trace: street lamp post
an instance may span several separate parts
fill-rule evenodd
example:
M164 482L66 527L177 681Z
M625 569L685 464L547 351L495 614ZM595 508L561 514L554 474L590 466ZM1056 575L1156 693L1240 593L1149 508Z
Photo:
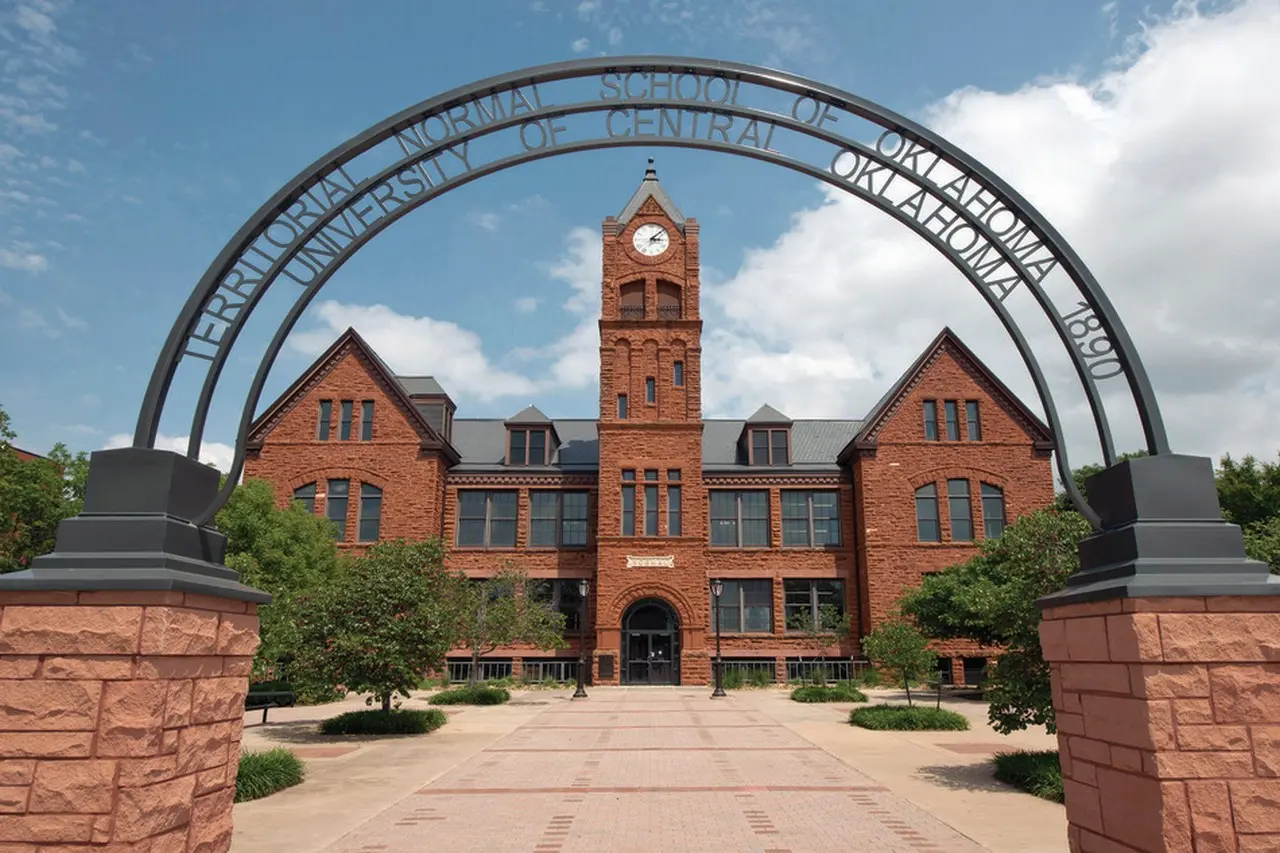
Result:
M587 698L587 694L584 687L584 679L586 664L585 633L585 625L587 617L587 611L586 604L589 591L589 581L585 578L579 580L578 587L580 595L579 624L578 638L579 648L579 656L577 670L577 685L572 699Z
M724 582L718 578L711 581L712 603L716 632L715 686L711 698L721 698L726 696L723 686L723 664L721 656L721 636L719 602L724 589Z

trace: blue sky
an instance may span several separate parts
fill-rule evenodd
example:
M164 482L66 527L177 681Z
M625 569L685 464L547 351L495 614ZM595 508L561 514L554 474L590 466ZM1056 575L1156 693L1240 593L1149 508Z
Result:
M582 56L652 53L703 56L776 66L845 88L949 132L1033 198L1087 256L1132 292L1139 346L1152 347L1155 386L1196 409L1252 393L1229 437L1200 430L1195 417L1171 418L1170 433L1195 452L1273 451L1274 349L1262 332L1246 340L1229 316L1211 330L1193 298L1152 301L1145 293L1171 294L1167 254L1139 238L1125 244L1092 213L1129 205L1122 190L1085 193L1061 175L1082 127L1117 146L1185 121L1177 82L1198 50L1237 56L1258 26L1276 22L1275 2L1168 8L1138 2L767 2L760 0L377 2L168 3L2 0L0 18L0 404L11 414L23 447L44 452L55 442L92 450L130 433L157 351L191 288L231 234L273 191L321 153L394 112L456 85L520 67ZM272 375L267 402L351 321L402 372L439 374L467 416L507 415L534 401L555 416L592 416L597 405L589 341L565 360L584 315L565 306L590 285L600 219L617 212L642 176L645 150L621 149L542 161L462 187L390 228L337 274L303 321ZM876 282L861 250L835 269L804 271L812 241L825 232L830 249L878 239L857 213L795 173L722 156L664 149L655 153L662 181L682 209L702 222L710 414L745 415L766 399L795 416L860 416L942 324L948 321L1030 401L1029 387L1006 346L990 337L971 299L952 316L945 300L903 320L904 305L877 296L891 286L899 298L950 268L902 266ZM781 281L817 282L829 291L854 272L845 328L831 334L858 368L833 373L804 352L805 326L773 327L739 308ZM239 399L257 358L233 358L206 435L214 450L233 442ZM1248 245L1205 265L1271 263L1266 235L1238 222L1223 227ZM1154 150L1138 164L1158 172L1156 186L1185 186L1185 172ZM1186 197L1161 204L1180 216L1162 232L1170 239L1205 213ZM1230 87L1224 99L1253 121L1266 89ZM1259 151L1258 205L1275 189L1275 159ZM459 342L462 355L445 356L422 338ZM166 441L185 434L184 417L164 423ZM1207 357L1217 371L1192 379ZM1236 274L1220 287L1246 287ZM842 241L841 222L859 234ZM1063 132L1045 137L1056 116Z

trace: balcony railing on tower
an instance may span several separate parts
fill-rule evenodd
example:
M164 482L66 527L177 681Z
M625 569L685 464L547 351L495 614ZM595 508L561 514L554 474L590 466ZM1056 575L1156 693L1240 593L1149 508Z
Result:
M680 305L662 305L658 307L658 318L661 320L668 320L681 319L682 311Z
M631 320L644 319L645 313L645 309L643 305L623 305L620 309L620 315L622 319L629 319Z

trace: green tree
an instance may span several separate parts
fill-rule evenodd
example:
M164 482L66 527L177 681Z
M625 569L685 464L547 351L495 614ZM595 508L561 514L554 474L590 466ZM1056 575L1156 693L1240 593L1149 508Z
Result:
M1238 463L1227 454L1221 458L1216 477L1217 489L1224 516L1229 521L1247 529L1280 515L1280 462L1261 462L1252 455L1246 455Z
M810 669L810 680L814 683L825 683L826 679L825 653L828 647L836 642L842 642L852 635L851 617L842 615L836 605L828 602L819 605L816 615L808 609L796 611L787 622L786 629L802 634L807 645L819 662L819 667Z
M250 479L238 486L216 517L216 526L228 539L226 564L239 572L242 583L272 594L273 601L259 609L261 641L255 660L255 677L265 677L272 666L295 655L299 646L295 609L298 597L332 583L340 571L340 560L329 522L309 512L299 503L291 501L284 509L277 507L273 485L264 480Z
M56 444L45 459L25 460L18 455L12 444L15 437L8 414L0 407L0 573L27 569L32 558L53 551L59 522L78 513L82 506L89 458L84 452L72 455L62 443Z
M921 587L904 595L902 610L914 618L923 631L938 639L964 639L1003 649L985 683L991 726L1003 734L1033 725L1044 725L1053 733L1054 721L1048 666L1041 653L1038 630L1042 616L1035 600L1063 588L1068 577L1079 569L1078 542L1092 530L1080 514L1050 508L1020 518L995 539L983 540L981 553L971 559L924 578Z
M1280 574L1280 516L1274 516L1266 520L1254 523L1244 530L1245 550L1250 558L1267 563L1270 567L1273 574Z
M458 574L454 589L452 607L459 624L459 644L471 653L469 685L474 688L479 682L480 660L483 655L503 646L526 644L543 651L564 647L565 618L543 598L532 593L535 583L524 572L506 563L495 575L483 578L469 578Z
M424 671L442 668L447 652L458 642L458 622L450 607L455 578L444 568L444 550L437 537L420 542L380 542L354 561L329 584L297 598L297 650L294 668L298 682L318 690L342 685L349 691L368 695L367 704L379 703L383 711L390 712L394 695L409 696Z
M934 669L936 662L936 653L928 647L929 640L916 626L896 614L881 623L862 640L862 650L876 665L897 675L903 682L909 706L913 704L910 689L912 683L918 683Z

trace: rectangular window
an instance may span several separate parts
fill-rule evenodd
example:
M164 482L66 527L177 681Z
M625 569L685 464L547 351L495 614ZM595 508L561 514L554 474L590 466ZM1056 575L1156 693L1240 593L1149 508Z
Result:
M628 416L627 394L619 394L617 404L617 417L620 419L626 419Z
M682 387L684 384L684 365L682 361L675 361L673 367L673 384L677 387Z
M766 547L770 544L769 525L769 495L767 491L724 491L716 490L710 492L710 508L711 542L712 546L733 547Z
M294 490L294 501L301 504L309 514L314 514L315 509L316 489L316 483L309 483Z
M374 401L363 401L362 406L361 431L360 437L362 441L368 441L372 440L373 434L373 425Z
M645 383L646 403L652 405L656 403L656 383L654 377L647 377Z
M527 464L527 431L520 429L512 429L510 432L510 442L509 465L523 465Z
M772 592L770 579L724 581L724 588L712 627L714 632L717 620L722 630L728 632L772 633Z
M844 581L839 579L803 580L783 580L784 589L785 626L787 630L806 630L819 624L819 617L823 618L822 628L833 629L845 612Z
M658 503L659 489L658 485L646 485L644 489L644 536L657 536L659 523L659 508Z
M923 405L924 411L924 419L925 439L931 441L937 441L939 437L937 419L937 403L933 400L926 400Z
M528 465L547 465L547 431L543 429L529 430L528 437Z
M494 548L510 548L515 546L518 509L518 492L514 490L493 491L477 490L459 490L457 545L461 547Z
M838 492L832 490L816 491L786 490L781 492L782 510L782 546L807 547L822 547L841 544L838 517Z
M328 494L326 504L326 517L333 524L335 540L344 541L346 532L345 527L349 501L349 480L328 480Z
M659 473L657 469L646 469L644 472L644 479L647 481L657 481L659 478Z
M341 401L340 408L340 440L345 441L351 439L351 433L353 409L353 401L347 400Z
M981 441L982 437L979 413L979 405L977 401L966 401L966 416L968 440L973 441Z
M940 542L940 529L938 517L937 484L928 484L917 489L915 495L918 532L918 540L926 542Z
M322 400L319 404L319 408L317 430L317 438L321 441L327 441L330 437L332 410L332 401L326 400Z
M373 542L379 540L380 530L380 520L382 497L382 489L368 483L361 483L361 489L358 522L358 542Z
M981 483L981 489L982 509L984 522L984 536L989 539L998 538L1002 533L1006 525L1006 511L1004 494L1002 488L986 483Z
M752 429L751 434L751 454L750 465L771 465L780 466L789 464L788 429Z
M964 479L949 479L947 483L949 510L951 525L951 537L953 541L971 541L973 537L973 529L970 498L969 481Z
M668 485L667 489L668 505L668 536L678 537L682 535L682 506L681 485Z
M588 493L579 491L565 492L546 490L535 490L530 493L531 501L529 547L559 547L570 548L585 547L587 543L588 513Z
M958 413L956 401L950 400L945 402L946 434L948 441L959 441L959 435Z
M680 469L668 469L667 474L667 480L679 482L682 478L682 473Z
M566 634L579 631L582 611L582 600L579 589L579 581L575 579L545 579L531 582L528 594L534 599L550 605L556 611L564 615Z
M622 525L621 536L635 536L635 515L636 487L632 485L622 485Z

